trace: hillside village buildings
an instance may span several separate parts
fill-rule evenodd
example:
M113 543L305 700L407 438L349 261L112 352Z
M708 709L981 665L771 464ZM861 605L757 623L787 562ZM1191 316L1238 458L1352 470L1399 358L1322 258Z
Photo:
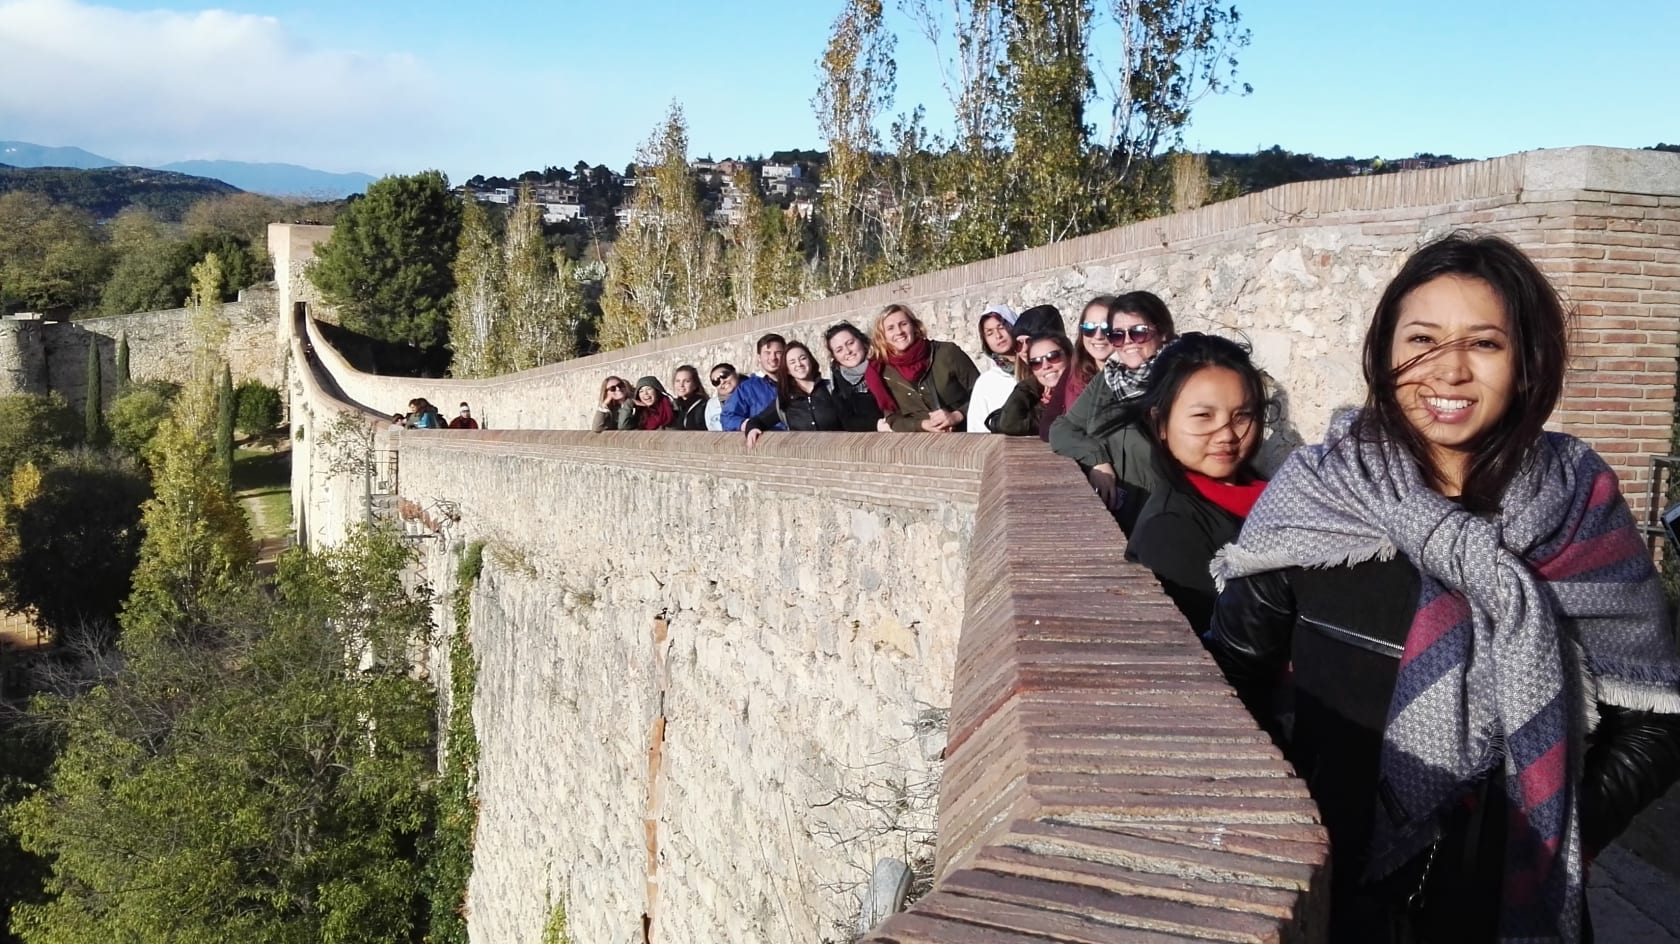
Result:
M737 185L738 174L758 167L757 186L761 197L786 202L789 210L802 219L809 219L814 212L817 187L803 164L770 162L759 164L731 159L719 161L702 159L690 162L690 172L706 190L717 194L708 218L714 223L733 226L743 221L746 196ZM588 212L581 199L579 185L569 182L532 182L532 200L543 208L543 223L551 224L589 219ZM510 186L477 188L464 185L456 191L481 203L509 206L517 202L520 187ZM627 199L614 213L620 223L633 221L635 214ZM614 173L613 182L631 191L642 181Z

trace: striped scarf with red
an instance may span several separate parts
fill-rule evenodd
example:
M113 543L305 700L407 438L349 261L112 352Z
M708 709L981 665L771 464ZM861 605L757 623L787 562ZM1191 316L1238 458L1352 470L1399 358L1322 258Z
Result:
M1504 771L1510 814L1503 881L1501 940L1578 942L1584 893L1578 782L1592 701L1680 714L1680 654L1670 633L1660 583L1611 469L1586 444L1563 434L1545 434L1528 465L1507 488L1498 516L1478 517L1428 488L1414 462L1393 443L1363 441L1349 433L1352 415L1340 419L1326 444L1298 450L1269 483L1236 542L1222 551L1213 568L1220 580L1290 566L1334 566L1403 553L1419 568L1422 587L1385 728L1379 775L1383 786L1367 877L1378 878L1422 854L1438 838L1445 815L1498 767Z

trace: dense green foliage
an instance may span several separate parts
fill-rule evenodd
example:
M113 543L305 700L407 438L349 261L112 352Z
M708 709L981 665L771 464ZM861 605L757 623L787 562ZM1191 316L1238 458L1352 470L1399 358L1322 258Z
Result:
M20 192L40 195L52 202L76 208L98 219L109 219L127 207L138 206L150 210L163 220L180 221L192 205L206 198L239 193L238 189L219 180L137 167L117 167L89 169L0 167L0 193Z
M468 940L464 909L477 823L477 771L479 748L472 716L472 702L476 686L477 663L469 641L470 595L482 572L484 542L468 544L457 567L456 586L451 602L453 622L449 647L450 683L447 717L443 724L443 764L437 790L437 823L429 851L428 876L431 904L429 944L465 944Z
M140 238L118 251L117 260L103 288L99 306L102 312L112 314L165 309L184 306L191 292L191 268L214 252L223 266L217 294L222 301L236 300L239 290L272 277L272 265L265 252L256 248L246 238L225 232L199 232L185 238L171 238L161 226L148 238Z
M151 380L128 385L127 390L114 398L107 412L106 421L110 431L112 444L135 457L144 457L151 442L169 413L171 403L180 390L177 385L164 381Z
M110 268L111 257L90 215L71 206L56 204L38 193L0 193L0 312L22 309L41 311L82 310L91 307Z
M344 327L376 339L427 348L443 346L447 339L450 299L454 286L452 266L460 230L461 207L442 172L429 171L414 175L386 177L369 186L365 197L351 202L340 215L330 238L318 247L308 276L337 310Z
M234 395L236 406L236 423L238 430L248 436L257 436L273 431L280 423L282 416L282 405L279 390L252 378L239 383Z
M129 590L130 577L139 558L141 505L151 494L146 477L131 459L115 454L86 451L55 457L41 471L38 480L13 493L11 502L0 502L0 527L7 535L0 543L0 610L33 612L38 622L52 631L60 645L105 639Z
M18 805L13 820L26 848L52 857L48 902L15 908L12 927L30 944L82 944L88 940L369 944L422 940L425 901L419 852L431 823L433 696L400 655L428 636L429 600L401 585L409 550L393 534L363 533L324 555L290 552L282 558L271 596L250 585L229 586L197 601L198 626L159 634L125 626L122 669L79 695L47 699L42 710L59 725L64 746L47 787ZM357 668L363 652L374 654L369 668ZM167 626L176 613L154 613Z
M20 394L0 397L0 485L9 481L16 466L29 461L41 467L57 452L71 448L80 440L81 424L77 416L57 393L46 396Z

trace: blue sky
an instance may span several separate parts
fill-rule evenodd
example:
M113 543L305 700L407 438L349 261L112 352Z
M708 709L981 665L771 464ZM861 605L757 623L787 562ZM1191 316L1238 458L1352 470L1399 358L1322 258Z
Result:
M72 0L0 0L0 138L82 147L122 160L153 162L193 158L290 161L326 169L384 173L440 167L455 179L586 160L622 168L674 98L686 107L694 154L736 155L821 145L809 103L816 85L816 63L838 2L745 0L467 4L411 0L198 3ZM1238 71L1254 94L1209 98L1198 105L1186 142L1201 149L1246 150L1273 144L1328 156L1407 156L1420 150L1483 158L1529 148L1589 144L1635 146L1680 141L1680 1L1626 0L1603 4L1418 0L1389 4L1296 0L1235 0L1253 36ZM888 0L898 41L898 110L923 103L935 128L948 123L949 110L930 47Z

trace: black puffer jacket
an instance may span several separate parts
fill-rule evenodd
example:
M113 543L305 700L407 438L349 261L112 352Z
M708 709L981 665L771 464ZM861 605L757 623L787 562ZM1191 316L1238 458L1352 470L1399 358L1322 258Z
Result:
M878 421L882 419L883 413L866 383L861 380L855 385L847 381L838 364L831 362L831 394L840 406L843 418L843 428L848 431L859 432L876 432Z
M692 431L706 431L705 414L708 398L703 394L696 394L686 398L673 398L674 418L669 429Z
M840 403L833 396L826 381L818 381L810 394L801 393L791 386L789 392L780 393L772 404L743 424L743 431L754 429L771 430L783 423L789 431L842 431L844 417Z
M1362 884L1371 829L1386 794L1378 776L1382 734L1419 591L1419 574L1406 558L1326 569L1289 568L1232 580L1218 598L1205 641L1251 709L1279 739L1318 804L1330 836L1334 860L1331 941L1382 944L1417 941L1493 941L1496 937L1504 854L1507 805L1501 772L1481 783L1463 809L1443 823L1443 836L1430 859L1421 856L1381 883ZM1599 705L1600 723L1589 739L1581 792L1581 823L1585 851L1593 856L1625 829L1634 816L1680 776L1680 717ZM1280 678L1287 663L1292 671L1292 727L1287 711L1279 711Z

